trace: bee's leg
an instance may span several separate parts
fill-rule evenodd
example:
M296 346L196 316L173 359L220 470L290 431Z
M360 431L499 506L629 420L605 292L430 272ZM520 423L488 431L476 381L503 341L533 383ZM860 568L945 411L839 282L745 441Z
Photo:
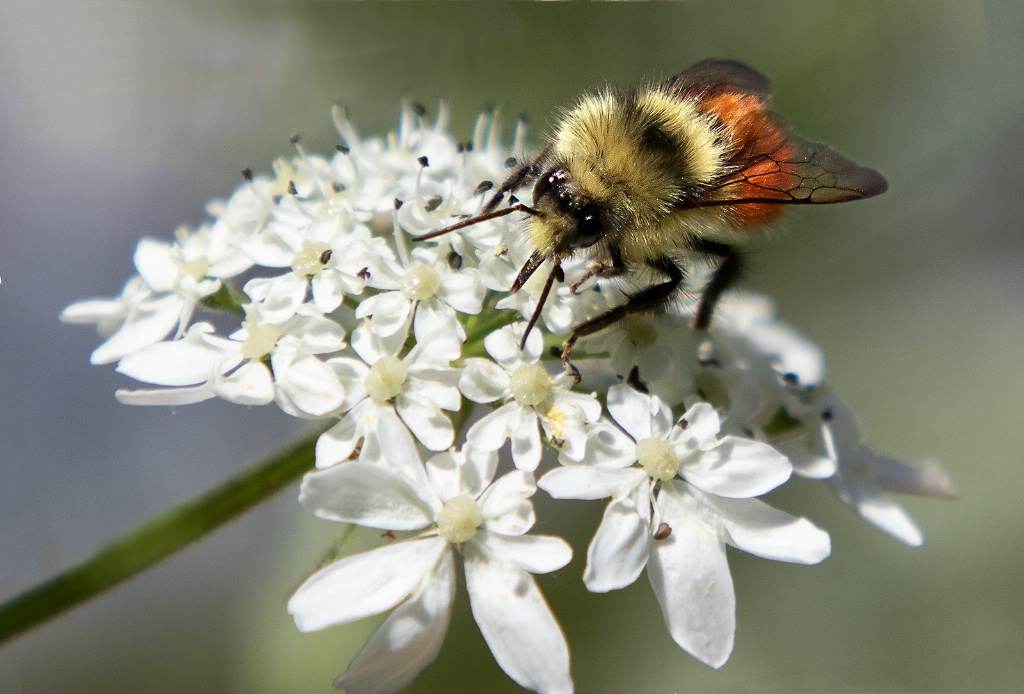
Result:
M704 289L700 300L693 324L695 330L705 330L709 327L715 307L723 292L739 280L743 271L743 261L736 249L726 244L712 241L701 240L692 245L695 251L719 257L720 261Z
M506 193L513 192L538 176L542 162L549 156L551 149L550 144L530 161L519 165L504 181L484 207L480 214L486 214L497 208Z
M597 332L612 325L628 316L655 310L664 305L676 291L684 278L683 270L673 261L666 257L646 263L651 267L662 272L669 277L668 281L651 286L630 297L627 302L576 325L563 346L562 359L567 370L579 381L579 372L571 363L570 359L572 350L578 339Z
M617 247L611 245L608 249L608 262L596 259L590 264L589 271L569 286L573 294L578 294L582 286L593 278L609 278L619 276L625 272L626 267L621 258L621 254Z

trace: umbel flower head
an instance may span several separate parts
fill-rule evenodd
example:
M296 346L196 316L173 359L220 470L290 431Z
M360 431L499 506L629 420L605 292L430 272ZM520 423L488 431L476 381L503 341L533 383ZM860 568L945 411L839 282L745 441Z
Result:
M567 281L550 292L533 332L522 338L545 289L541 272L512 294L512 280L530 252L514 214L488 220L423 244L410 240L480 212L491 187L523 156L524 128L517 123L510 148L503 143L496 114L482 113L468 142L458 143L447 131L445 107L428 123L420 109L405 105L396 133L362 139L339 106L332 114L343 142L327 157L297 151L275 162L270 175L251 174L227 200L210 204L211 220L194 229L180 228L171 241L142 239L133 257L137 271L117 297L82 301L65 308L63 320L94 325L104 339L91 356L142 384L116 392L121 402L139 405L180 405L218 398L249 406L274 403L289 415L322 423L314 466L301 485L300 502L320 518L385 530L380 547L341 558L317 571L295 593L287 607L304 632L391 611L385 622L335 684L353 693L396 692L439 654L447 627L460 563L475 619L498 664L518 684L541 693L570 692L569 650L560 626L532 576L562 569L572 552L560 538L533 534L535 482L556 499L609 499L589 549L582 584L602 593L629 585L646 571L670 635L681 647L710 666L722 667L733 649L736 601L724 547L729 545L768 559L813 565L830 554L829 536L811 523L757 499L795 475L821 481L862 516L907 545L921 545L923 535L889 492L949 497L953 486L937 465L909 466L875 454L863 444L854 417L825 385L821 350L776 318L770 300L735 292L724 295L708 332L692 331L693 305L683 302L658 315L630 317L580 341L575 354L583 379L578 384L551 353L573 325L621 303L627 289L609 278L569 288L589 271L585 256L561 263Z

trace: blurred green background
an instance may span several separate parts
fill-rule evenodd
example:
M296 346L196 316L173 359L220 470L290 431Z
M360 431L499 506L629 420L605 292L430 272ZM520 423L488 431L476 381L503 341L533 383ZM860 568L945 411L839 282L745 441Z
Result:
M112 390L125 383L109 368L89 368L94 333L56 323L59 309L78 298L115 295L130 272L134 244L142 234L167 238L178 224L201 222L207 199L229 195L246 166L262 172L298 132L309 151L328 151L336 142L327 109L341 98L365 135L393 129L400 100L449 101L456 135L465 139L481 105L530 114L535 145L557 111L588 88L660 80L707 56L743 59L772 77L777 107L797 130L886 173L891 191L871 202L794 211L773 240L754 253L748 286L775 296L781 316L825 348L832 386L856 412L873 448L904 460L940 459L950 470L963 497L956 502L905 500L927 536L924 548L910 550L856 518L821 486L796 481L771 501L830 530L834 555L818 568L788 566L733 553L739 620L735 654L719 672L702 666L671 643L646 580L613 595L586 595L579 578L586 543L600 516L601 504L541 505L540 531L570 536L579 555L570 567L541 581L573 645L573 669L578 692L897 691L1024 691L1024 406L1024 233L1024 4L1017 2L691 2L651 5L229 3L5 2L0 27L0 444L0 598L6 598L62 570L146 519L200 492L301 434L303 425L276 411L211 403L179 409L132 409L115 404ZM338 529L301 511L291 491L120 589L0 650L0 692L325 692L376 623L302 635L283 609L289 593L318 560ZM408 692L518 692L494 665L462 600L440 658Z

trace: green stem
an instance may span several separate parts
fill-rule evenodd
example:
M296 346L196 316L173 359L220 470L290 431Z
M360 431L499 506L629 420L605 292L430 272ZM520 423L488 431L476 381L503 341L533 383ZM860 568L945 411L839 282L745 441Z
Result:
M312 467L317 434L301 441L293 447L242 473L204 494L150 521L99 551L82 563L10 600L0 607L0 644L5 642L86 601L150 567L283 489Z

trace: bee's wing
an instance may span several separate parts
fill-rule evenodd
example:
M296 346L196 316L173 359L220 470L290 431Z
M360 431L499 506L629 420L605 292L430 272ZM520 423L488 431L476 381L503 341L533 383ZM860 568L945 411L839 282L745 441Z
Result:
M758 131L730 160L726 172L709 187L707 203L714 205L742 203L815 204L840 202L870 197L883 193L888 187L886 179L874 169L858 165L826 145L810 141L789 132L785 124L773 114L768 114Z
M737 92L757 97L765 102L771 97L771 85L767 77L753 68L741 62L730 60L709 59L699 62L667 80L662 87L681 98L691 97L701 99L711 98L723 91Z

